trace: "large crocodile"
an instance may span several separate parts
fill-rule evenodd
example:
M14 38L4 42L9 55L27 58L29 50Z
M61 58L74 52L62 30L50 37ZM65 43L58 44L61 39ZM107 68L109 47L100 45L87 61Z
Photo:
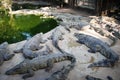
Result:
M75 63L76 60L73 55L65 53L65 54L56 53L52 53L52 54L44 56L39 56L35 58L34 58L31 60L24 61L17 65L11 69L5 72L7 73L4 73L8 75L21 74L25 74L23 77L24 79L30 77L32 77L34 75L34 71L41 69L47 68L47 70L50 70L53 66L54 63L66 60L70 60L72 62L70 63Z
M116 52L115 52L105 43L99 39L96 38L92 36L80 33L75 33L74 35L78 40L78 42L84 44L89 48L91 49L87 51L94 53L96 52L100 52L100 54L101 54L107 58L107 59L94 63L89 65L88 67L101 67L99 66L104 67L111 67L115 65L115 61L116 63L119 59L119 57Z
M8 43L7 42L3 42L0 46L0 65L2 65L4 61L6 61L10 59L15 55L13 54L9 54Z
M39 43L43 43L47 41L45 40L43 40L42 35L43 37L43 33L40 33L34 36L26 42L22 48L17 50L15 50L13 51L17 53L22 52L25 58L27 58L31 59L37 57L37 54L34 54L33 51L36 50L40 49L43 47L39 45L41 44Z
M81 29L85 30L83 29L89 29L90 27L88 22L86 21L82 21L76 22L70 21L72 22L61 22L60 25L64 26L65 29L70 32L71 30L69 29L73 28L77 30L83 30Z
M78 30L80 30L84 28L87 29L85 28L90 28L90 26L87 26L90 24L86 21L81 21L77 22L71 22L70 28L74 28Z

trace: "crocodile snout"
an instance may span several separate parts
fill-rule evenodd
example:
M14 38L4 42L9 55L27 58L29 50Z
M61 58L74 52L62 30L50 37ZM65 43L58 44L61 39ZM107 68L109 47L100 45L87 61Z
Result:
M9 70L4 73L7 75L11 75L13 73L11 72L13 71Z

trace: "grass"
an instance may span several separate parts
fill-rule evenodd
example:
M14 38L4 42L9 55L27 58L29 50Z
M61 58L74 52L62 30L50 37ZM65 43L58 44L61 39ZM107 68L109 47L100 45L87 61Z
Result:
M26 36L22 35L23 32L25 32L31 35L32 36L40 32L41 32L45 33L49 31L57 26L57 23L55 19L51 18L43 18L43 16L41 15L13 15L13 16L2 14L4 13L0 13L0 43L4 42L5 41L10 42L8 43L13 43L26 39Z

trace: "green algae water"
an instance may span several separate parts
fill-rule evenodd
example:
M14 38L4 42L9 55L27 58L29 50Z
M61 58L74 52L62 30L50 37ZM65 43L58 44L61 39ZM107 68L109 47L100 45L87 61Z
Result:
M57 24L56 20L55 20L52 18L45 18L41 15L20 15L22 14L16 15L6 15L2 13L0 13L0 43L4 42L5 41L10 42L8 43L13 43L21 41L31 37L32 36L36 34L41 32L45 33L49 31L57 26Z

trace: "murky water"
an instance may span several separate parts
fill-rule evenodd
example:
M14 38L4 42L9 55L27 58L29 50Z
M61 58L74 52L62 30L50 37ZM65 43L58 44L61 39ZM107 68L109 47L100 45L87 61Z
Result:
M41 15L19 15L21 14L17 15L6 15L1 12L0 13L0 43L5 42L3 41L8 41L9 43L13 43L29 38L34 35L40 32L41 32L45 33L54 28L58 25L57 24L56 20L55 20L51 18L43 18L43 16Z

